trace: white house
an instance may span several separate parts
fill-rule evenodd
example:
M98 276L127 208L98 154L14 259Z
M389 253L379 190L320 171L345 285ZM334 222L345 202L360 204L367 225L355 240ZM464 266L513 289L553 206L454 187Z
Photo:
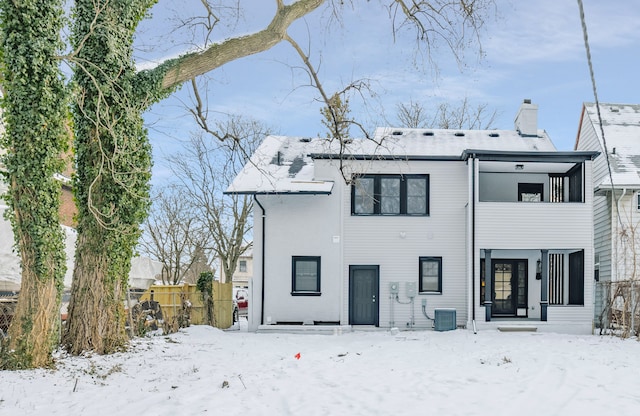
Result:
M515 130L492 130L488 131L378 128L373 139L354 139L344 143L329 139L268 136L226 192L254 195L254 270L249 321L250 330L301 324L327 325L451 329L456 327L487 328L522 326L527 329L587 333L593 328L593 271L592 160L597 151L557 151L545 132L537 129L537 106L525 99L515 120Z
M252 248L248 248L238 259L235 271L231 279L228 279L224 271L224 268L220 267L220 273L222 277L221 281L226 282L232 281L234 288L248 288L253 275L253 252Z
M632 281L640 280L640 237L638 228L640 224L640 105L600 103L599 112L594 103L584 103L582 110L575 148L577 150L594 150L601 153L593 162L594 207L594 227L595 272L601 284L597 286L595 312L597 325L606 325L608 317L604 313L607 303L615 297L607 293L607 287L609 282ZM607 148L605 154L605 141Z

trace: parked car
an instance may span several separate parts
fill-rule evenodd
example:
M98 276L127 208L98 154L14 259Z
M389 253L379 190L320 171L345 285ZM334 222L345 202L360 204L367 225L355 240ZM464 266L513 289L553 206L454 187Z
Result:
M235 294L234 299L234 303L237 307L238 315L242 315L246 316L248 312L248 291L245 289L239 288L241 289L234 289Z

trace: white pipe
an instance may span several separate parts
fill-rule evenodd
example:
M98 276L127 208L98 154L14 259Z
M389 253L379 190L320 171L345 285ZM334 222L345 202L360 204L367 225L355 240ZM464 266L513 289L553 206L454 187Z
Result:
M395 326L394 315L394 295L392 294L389 295L390 303L390 323L389 321L390 327L394 327Z

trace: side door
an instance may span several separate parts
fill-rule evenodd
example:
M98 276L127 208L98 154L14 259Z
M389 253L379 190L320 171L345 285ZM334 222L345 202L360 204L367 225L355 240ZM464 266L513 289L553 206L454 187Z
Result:
M379 266L375 265L353 265L349 267L349 323L352 325L379 325Z

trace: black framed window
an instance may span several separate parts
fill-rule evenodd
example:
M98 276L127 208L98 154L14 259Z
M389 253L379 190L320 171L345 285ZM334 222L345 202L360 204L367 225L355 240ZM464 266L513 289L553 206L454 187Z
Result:
M352 194L351 205L351 215L429 215L429 175L364 175L354 177L351 190Z
M569 202L584 202L583 193L583 164L578 164L567 173L569 185Z
M543 202L543 193L544 185L541 183L518 183L518 201L531 202Z
M419 293L442 293L442 257L419 257Z
M292 256L292 295L300 295L315 296L320 295L321 258L318 256Z

